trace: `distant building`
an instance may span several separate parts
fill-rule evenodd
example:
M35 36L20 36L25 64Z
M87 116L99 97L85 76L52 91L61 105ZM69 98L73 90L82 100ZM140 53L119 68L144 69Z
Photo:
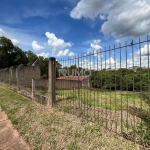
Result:
M85 87L90 87L90 85L89 76L62 76L58 78L56 78L56 89L73 89Z

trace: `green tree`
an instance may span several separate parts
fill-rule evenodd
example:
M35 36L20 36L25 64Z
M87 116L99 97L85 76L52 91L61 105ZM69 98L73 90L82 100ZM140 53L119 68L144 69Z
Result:
M24 52L18 47L14 46L10 39L5 38L7 37L2 36L1 38L0 36L0 68L5 68L18 65L21 64L26 64L27 62L27 57L25 53L26 52Z
M24 53L26 54L28 61L28 65L32 65L38 58L39 57L35 54L30 50Z
M28 59L25 52L20 49L19 47L15 46L14 47L15 52L16 51L14 59L15 57L14 61L13 59L15 65L26 64L28 63Z
M40 64L41 74L41 78L48 78L48 60L49 62L48 58L44 58L43 56L39 56L38 58L39 66Z

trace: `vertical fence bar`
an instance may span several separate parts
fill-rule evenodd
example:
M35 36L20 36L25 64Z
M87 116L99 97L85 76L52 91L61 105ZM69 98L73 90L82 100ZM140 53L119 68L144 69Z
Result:
M81 53L80 58L81 58L79 63L81 67L80 66L81 71L80 69L81 74L79 75L83 76L81 78L82 82L81 80L81 85L80 96L81 110L81 115L83 112L84 108L81 107L83 106L82 103L83 96L82 98L83 94L83 86L85 82L86 78L85 80L83 79L82 78L84 75L82 63L82 59L83 57Z
M108 128L108 111L107 108L108 110L107 106L107 102L106 89L106 82L107 84L106 76L105 77L105 86L104 84L105 90L105 103L106 117L106 128ZM105 66L104 71L106 75L106 69L107 68L106 63L106 46L104 52L105 50Z
M75 97L73 103L73 115L74 113L75 105L76 101L75 103L76 99L76 86L72 87L74 88L74 93ZM75 58L75 56L73 59L73 63L76 67ZM75 77L76 76L76 72L74 72ZM75 81L72 82L75 83ZM75 69L76 69L76 68L75 67ZM75 84L74 83L74 85L75 85Z
M91 86L93 85L91 85L89 89L86 89L86 101L85 99L86 103L86 108L87 112L86 113L87 119L89 115L89 100L90 92L91 88L90 90ZM88 66L90 65L88 60L89 56L88 54L86 57L86 64L87 68L91 68ZM91 79L90 82L92 84L91 82ZM90 71L91 71L91 70L90 69Z
M115 75L114 73L115 77L115 130L117 133L117 113L116 108L117 110L116 105L117 107L116 94L116 48L114 44L114 67Z
M70 82L69 78L70 72L69 62L69 58L70 57L66 58L66 61L67 65L66 63L67 69L67 82L68 82L66 86L67 86L67 92L66 105L66 110L69 114L69 103L70 99L69 92L70 91L69 84L69 80Z
M123 131L123 109L122 102L123 104L122 97L122 63L121 65L122 61L122 53L121 44L119 44L120 50L120 89L121 101L121 105L120 103L121 107L121 134Z
M78 54L78 60L77 58L78 62L78 108L80 112L81 107L80 106L80 78L79 77L80 77L79 73L80 71L79 62L79 58L80 58Z
M149 54L150 56L149 49L149 36L147 34L147 46L148 60L148 91L149 95L148 93L149 100L148 98L149 102L148 103L149 105L149 115L150 113L150 79L149 66Z
M91 118L91 110L92 112L91 107L91 100L92 94L93 84L90 91L90 120ZM91 56L92 54L90 52L90 70L93 71L91 67L92 63L91 60Z
M66 94L67 96L66 89L67 91L66 86L66 81L65 83L66 79L65 81L66 73L65 75L66 71L64 71L63 80L64 87L63 91L64 99L63 97L64 104L63 102L64 107L63 108L65 112L66 104ZM63 58L64 68L64 70L67 70L66 65L66 58Z
M96 91L95 84L95 79L94 77L94 82L93 89L94 87L93 92L92 98L93 96L92 101L94 101L94 117L93 121L95 121L95 89ZM95 51L93 51L93 61L92 59L93 63L93 68L94 74L96 74L95 65L94 56L95 58ZM93 115L93 114L92 113L92 115Z
M112 104L112 102L111 95L112 97L111 93L112 95L111 88L112 88L111 85L112 87L111 81L112 83L111 79L112 81L112 75L111 71L112 73L111 68L111 61L110 56L111 58L110 53L111 53L110 46L109 47L109 64L110 72L109 70L110 74L109 72L110 78L110 103L109 101L110 105L110 117L108 118L112 119L111 111L112 109L112 105L111 107Z
M103 89L102 84L102 75L100 75L101 79L101 108L103 107L103 102L102 93ZM102 62L103 56L102 49L100 49L101 57L101 74L103 70L102 71L103 67L102 69L103 65ZM103 109L101 109L101 115L102 113L103 115ZM102 124L103 126L103 122L102 120Z
M141 73L142 69L141 66L142 68L141 56L141 52L142 54L141 49L141 41L139 36L139 43L140 57L140 95L142 95L142 77ZM140 106L141 112L142 110L142 100L141 98ZM141 118L141 131L142 129L142 116Z
M87 91L88 86L87 88L87 84L86 84L83 89L83 102L84 106L83 104L84 108L84 117L85 115L85 109L86 111L85 106L85 98L86 100L85 95L85 88ZM83 69L87 70L85 69L87 69L86 66L86 57L87 56L83 55L82 64L83 62ZM89 78L88 79L89 81Z
M61 57L60 61L62 65L62 66L61 70L62 69L60 76L59 75L61 86L60 85L61 98L61 106L60 106L62 110L63 106L63 80L61 79L61 75L63 78L63 73L62 75L63 71L63 59ZM58 88L59 88L59 87L58 86Z
M77 90L77 99L74 104L75 104L74 111L74 113L77 108L78 96L78 88ZM76 62L77 61L77 57L75 56L75 64L78 64ZM77 74L74 75L77 76ZM76 82L75 80L74 82ZM78 65L76 65L76 66L77 66ZM75 90L76 90L76 89L75 88Z
M128 77L127 79L128 71L128 61L127 63L128 59L128 55L127 46L127 42L125 43L126 51L126 95L127 109L127 118L126 122L127 126L127 133L128 131L128 112L129 114L128 109L129 111L128 106Z
M92 86L91 79L90 80L90 85L91 83L90 88L87 88L86 91L86 101L85 99L86 103L87 117L89 116L89 105L90 95L90 91ZM87 53L86 58L86 66L91 72L90 67L89 60L89 56Z
M135 83L134 78L134 53L133 40L132 41L132 66L133 68L132 73L133 87L133 106L135 109L135 92L134 81ZM134 133L134 141L135 139L135 115L133 115L133 119Z
M99 85L97 80L97 111L96 115L98 115L96 117L98 121L99 124L99 106L100 108L99 103ZM98 63L99 55L99 51L97 49L97 74L99 74Z
M71 99L69 101L69 108L70 106L69 112L72 113L72 99L74 98L74 94L73 93L72 90L71 86L71 82L73 82L73 80L72 69L69 69L71 70L68 71L72 73L68 74L70 75L69 85L69 89L70 91L69 96L70 96L73 94L73 97L71 97ZM70 67L71 68L71 56L70 57L69 62L68 62ZM72 94L71 95L71 93L72 93Z
M64 81L65 87L64 94L65 100L64 98L65 105L64 109L66 112L67 108L67 97L68 91L67 82L66 78L68 70L67 63L67 58L65 57L64 61L66 72L65 76L64 77Z
M56 62L55 58L51 57L49 60L49 80L48 84L49 82L48 91L48 100L47 105L54 106L54 105L56 98L56 90L55 86L56 78Z

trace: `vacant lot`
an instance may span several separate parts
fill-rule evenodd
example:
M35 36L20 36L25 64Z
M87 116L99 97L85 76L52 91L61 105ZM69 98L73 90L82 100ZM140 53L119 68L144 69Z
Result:
M145 149L136 144L135 144L127 140L108 131L101 127L94 125L93 123L87 122L70 114L64 113L52 108L43 106L25 98L5 88L0 87L0 105L2 109L6 112L9 118L16 128L26 141L31 147L32 149L37 150L64 150L62 149L71 150L98 150L102 149L111 150L121 150L128 149L126 150L139 149Z
M135 107L140 108L142 107L146 112L149 108L147 107L149 107L147 102L149 98L149 96L147 92L141 92L143 93L138 92L124 91L110 91L94 89L86 89L82 88L84 89L74 90L57 90L58 99L64 99L77 100L79 96L80 97L81 102L87 105L92 106L104 108L106 108L110 110L114 110L118 111L122 109L123 110L127 109L127 107Z

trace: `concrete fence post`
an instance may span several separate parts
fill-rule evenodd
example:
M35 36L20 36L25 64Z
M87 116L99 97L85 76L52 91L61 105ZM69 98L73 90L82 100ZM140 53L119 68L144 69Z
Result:
M36 80L32 79L32 101L34 98L35 86L35 81Z
M11 79L10 74L10 67L9 69L9 87L11 84L11 82L10 77Z
M0 69L0 71L0 83L1 81L2 74Z
M13 66L9 68L9 86L11 86L11 81L12 83L11 79L12 81L12 70Z
M17 90L19 91L20 90L19 83L19 70L20 69L16 68L16 73L17 85Z
M56 81L56 59L52 57L49 59L49 74L48 89L48 100L47 105L53 106L56 99L56 89L55 85Z

